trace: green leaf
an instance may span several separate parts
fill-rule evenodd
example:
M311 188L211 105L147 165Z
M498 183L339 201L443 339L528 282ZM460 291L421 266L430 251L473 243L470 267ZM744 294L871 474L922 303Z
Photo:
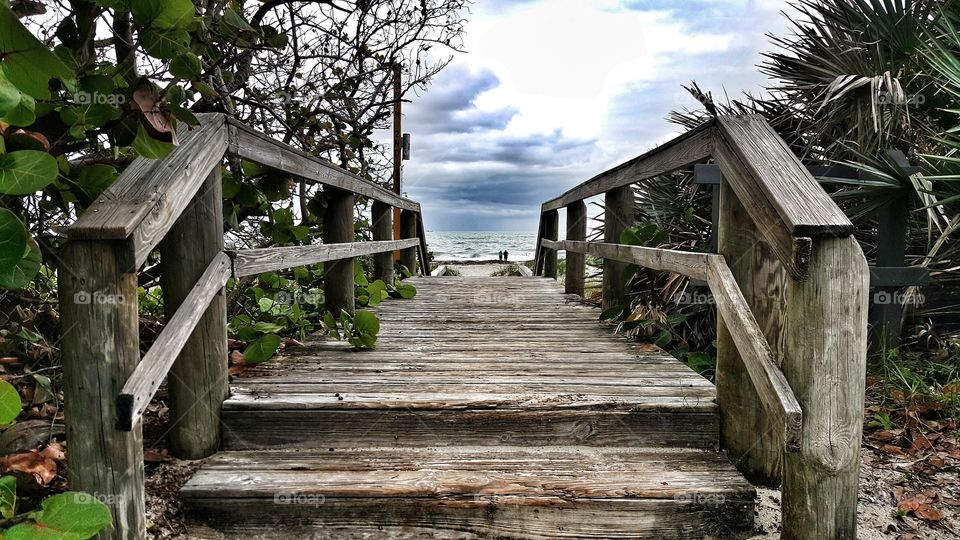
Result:
M152 138L147 132L142 125L139 125L136 138L132 146L135 152L144 157L155 159L161 159L170 153L174 149L174 144Z
M22 401L15 387L5 380L0 379L0 425L7 425L13 422L22 411Z
M380 322L374 313L366 310L358 310L355 314L353 319L354 329L361 334L367 334L378 335L380 328Z
M202 65L199 57L191 52L185 52L174 58L170 63L169 70L172 75L179 78L189 80L199 80L202 70Z
M0 271L12 266L22 259L27 251L27 244L29 236L21 221L9 210L0 207Z
M32 150L22 150L0 155L0 194L13 195L29 195L44 188L57 178L58 168L56 158L44 152Z
M397 289L402 299L411 299L415 297L417 293L417 290L414 286L406 284L402 284L397 287Z
M102 502L88 494L76 492L65 492L46 498L41 504L41 510L32 514L35 521L18 524L5 533L4 540L87 540L112 524L110 509Z
M5 3L0 3L0 56L3 60L1 65L6 79L21 91L34 98L47 99L51 97L48 85L50 78L58 78L66 82L74 80L74 72L28 30L20 22L18 18Z
M243 353L245 363L250 364L257 364L262 363L270 359L277 351L281 343L281 336L274 334L267 334L249 344Z
M97 197L117 179L118 173L114 167L104 164L95 164L76 168L75 171L77 182L91 199Z
M613 306L601 312L598 320L606 320L617 319L623 314L624 310L624 306Z
M169 29L167 30L150 30L144 31L141 40L141 44L149 55L159 59L167 60L172 59L188 48L190 44L190 35L185 30L179 29Z
M341 335L337 326L337 322L332 312L328 311L323 316L322 324L327 331L330 336L338 340L341 340Z
M227 8L224 12L222 20L227 26L239 31L256 32L253 27L249 25L247 21L231 8Z
M137 23L143 26L158 29L167 29L184 28L192 23L195 12L195 7L192 0L132 0L131 10Z
M31 126L36 120L36 103L33 98L25 94L20 94L20 100L17 105L7 110L5 114L0 117L3 121L13 126L22 127Z
M16 478L13 476L4 476L0 478L0 514L3 518L8 519L14 516L16 512Z
M287 328L285 326L269 322L261 321L254 324L254 329L260 332L267 333L276 333L281 332Z
M4 116L7 112L17 106L21 100L21 92L3 76L2 71L0 71L0 117Z
M20 289L27 286L39 271L42 264L42 256L39 246L36 241L31 238L28 241L28 251L26 255L12 266L0 269L0 286L11 290Z

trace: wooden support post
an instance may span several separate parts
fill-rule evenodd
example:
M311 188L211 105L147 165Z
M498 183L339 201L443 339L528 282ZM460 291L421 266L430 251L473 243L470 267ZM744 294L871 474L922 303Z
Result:
M413 238L417 238L417 217L414 212L403 210L400 217L400 221L401 239ZM415 275L417 272L417 247L405 249L400 251L400 263Z
M909 206L909 193L903 189L899 196L879 209L877 234L880 240L877 251L876 267L905 267L906 239L908 232ZM899 286L885 286L875 288L874 303L871 313L871 322L874 326L874 350L883 350L898 347L900 340L902 317L903 288Z
M538 222L538 230L536 240L536 244L534 252L534 263L533 274L538 277L543 275L544 252L543 251L542 241L544 232L545 222L545 217L543 211Z
M353 242L355 237L354 228L354 195L350 192L326 186L328 206L323 219L323 241L328 244ZM324 263L324 293L326 301L326 309L337 315L343 310L354 314L354 258L348 258Z
M169 373L171 451L177 457L183 459L198 459L209 456L218 450L220 438L220 410L229 393L227 370L227 322L225 297L221 291L212 301L188 339ZM161 278L165 317L170 320L214 258L224 252L221 175L219 166L206 180L193 200L165 237L160 246L163 271Z
M781 436L781 429L767 416L734 341L722 318L718 317L716 385L721 418L721 443L733 463L754 484L777 487L781 481L784 442ZM784 333L783 310L785 290L789 276L759 229L753 222L729 184L724 181L721 185L718 237L719 254L723 255L742 293L776 358L782 358Z
M559 212L556 210L551 210L543 214L543 222L544 224L543 237L549 240L558 240L559 228ZM556 249L550 249L548 248L544 250L544 262L543 275L555 279L557 278L557 273L558 253Z
M583 296L584 292L585 266L585 254L566 251L565 292L569 294L575 294ZM566 206L566 240L585 241L587 225L586 204L582 201L577 201Z
M62 254L58 275L61 314L63 383L66 431L69 446L68 469L71 489L86 492L107 503L112 512L114 528L97 536L102 540L146 539L142 427L139 422L128 432L117 430L117 396L140 359L136 273L123 271L132 249L128 241L99 242L95 241L75 241L68 244Z
M634 207L634 196L632 184L605 192L605 207L604 238L606 243L619 243L622 232L633 223ZM602 304L604 309L627 304L625 277L626 263L618 262L607 259L603 265Z
M802 282L790 281L786 290L785 351L782 369L802 408L804 414L800 453L786 454L782 492L783 508L783 540L856 539L858 485L867 347L867 317L869 297L869 271L860 246L852 236L842 238L819 238L814 240L811 256L809 278Z
M393 240L393 211L391 206L375 200L372 207L372 232L374 241L388 241ZM394 275L393 262L393 252L374 254L374 278L383 280L386 284L392 284Z

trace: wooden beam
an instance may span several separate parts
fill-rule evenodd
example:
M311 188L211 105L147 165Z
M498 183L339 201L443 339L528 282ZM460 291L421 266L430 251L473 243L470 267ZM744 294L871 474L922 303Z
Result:
M416 247L420 241L416 238L395 241L352 242L337 244L325 244L243 250L232 252L235 277L241 277L330 261L384 253L391 253L395 250Z
M543 245L551 249L564 250L568 252L581 253L629 264L633 264L656 270L678 273L696 279L707 281L707 261L716 255L700 253L618 244L567 240L557 242L545 240Z
M556 210L551 210L543 214L544 225L543 238L547 240L557 241L559 232L559 212ZM556 249L546 248L543 256L544 260L543 275L550 278L557 279L557 274L558 254Z
M115 540L146 539L142 426L136 422L126 433L115 429L118 416L117 399L121 385L140 362L136 274L123 269L122 260L128 249L121 241L70 241L59 255L58 279L62 335L62 356L65 421L70 448L67 471L72 489L95 495L109 505L114 526L97 538Z
M650 178L677 170L707 159L711 156L715 130L713 121L709 121L696 128L664 144L618 166L597 175L566 192L562 195L543 204L543 211L559 209L569 204Z
M388 205L378 201L374 201L372 207L372 228L373 240L377 242L393 241L393 209ZM393 252L380 252L374 254L374 278L383 280L386 284L392 284L394 280Z
M430 257L429 249L426 239L426 232L421 211L417 212L416 217L417 235L420 241L419 250L420 271L422 275L429 275Z
M213 259L166 325L123 386L117 396L117 430L130 431L134 426L138 426L143 413L180 353L213 299L222 289L231 275L230 257L222 253Z
M337 188L326 186L324 190L328 204L323 217L323 242L327 244L350 243L355 242L354 219L355 198L354 193ZM353 257L333 259L324 265L324 286L325 308L337 316L343 311L353 314L355 309L355 288L354 284L355 268Z
M180 144L167 156L160 160L137 158L104 193L66 232L69 239L132 239L126 265L129 272L140 266L174 224L214 168L219 167L227 148L227 135L222 114L200 115L201 123L199 128L183 133Z
M780 432L787 452L799 452L801 442L802 414L801 408L775 358L734 277L722 256L710 256L707 260L707 280L716 303L718 311L731 335L755 389L766 412L770 416Z
M418 226L415 213L405 210L401 214L400 222L402 239L418 239ZM417 272L417 254L419 243L419 239L415 246L401 251L400 263L415 275Z
M634 224L634 191L632 185L628 184L606 192L604 206L604 238L607 243L616 244L620 242L621 233ZM614 259L605 259L603 264L602 277L602 303L603 309L627 304L626 289L626 265Z
M583 296L584 292L585 268L585 254L567 250L566 254L565 293ZM566 241L586 241L587 215L586 206L583 201L577 201L566 206Z
M416 212L420 212L420 205L321 159L291 147L265 134L256 131L235 119L231 118L227 120L230 140L229 152L251 161L297 176L303 177L319 183L363 196L372 200L379 201L395 207Z
M730 147L748 171L759 191L757 195L766 198L766 204L772 207L789 234L795 237L844 236L852 234L854 230L852 222L833 201L781 138L760 115L743 115L739 116L719 116L717 122L719 135ZM740 179L729 179L734 183Z
M200 459L211 455L219 449L220 435L220 413L223 401L229 396L227 365L227 325L226 300L221 290L212 297L205 311L203 305L189 305L202 314L172 366L168 377L171 447L172 454L181 459ZM216 167L160 245L161 259L164 263L161 279L164 312L168 321L173 319L207 269L211 262L223 256L222 182L220 168Z

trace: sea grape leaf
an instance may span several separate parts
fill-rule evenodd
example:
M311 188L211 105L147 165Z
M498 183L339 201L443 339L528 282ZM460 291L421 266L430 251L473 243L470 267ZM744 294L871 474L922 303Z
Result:
M16 477L9 475L0 477L0 514L3 518L8 519L14 516L16 512Z
M46 498L41 504L41 509L33 514L34 520L16 525L4 534L4 540L86 540L112 524L112 517L108 506L94 497L80 492L65 492Z
M249 344L243 353L245 363L250 364L257 364L262 363L270 359L277 351L281 343L281 336L274 334L267 334Z
M28 250L25 256L11 266L0 269L0 286L9 289L20 289L28 285L32 279L36 276L39 271L42 264L42 255L39 246L35 240L28 238Z
M51 97L48 85L50 78L58 78L66 82L74 80L74 72L27 29L23 25L15 14L6 3L0 3L0 57L2 61L0 65L7 80L23 92L34 98L47 99Z
M22 409L22 403L21 398L14 386L5 380L0 379L0 425L7 425L13 422L19 415Z
M55 180L58 174L58 167L56 159L48 153L34 150L21 150L0 155L0 194L13 195L29 195L44 188Z
M27 250L27 244L29 236L22 223L12 211L0 207L0 269L11 267L23 258Z

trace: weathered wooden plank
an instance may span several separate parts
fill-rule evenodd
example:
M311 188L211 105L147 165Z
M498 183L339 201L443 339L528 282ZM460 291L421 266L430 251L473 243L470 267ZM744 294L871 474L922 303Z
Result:
M713 256L710 254L635 246L613 243L587 242L567 240L560 242L552 243L556 248L579 253L584 253L603 258L641 266L656 270L678 273L695 279L706 280L707 276L707 261Z
M372 233L374 241L393 241L393 210L389 205L375 200L372 206ZM374 275L375 279L381 279L385 283L392 284L394 280L394 268L393 251L374 254Z
M718 135L718 140L715 145L714 157L722 169L725 181L723 185L730 187L742 206L743 211L749 215L754 225L778 259L794 280L801 281L807 277L812 238L806 237L794 237L791 231L784 223L771 203L767 200L756 179L730 145Z
M559 231L559 212L556 210L551 210L544 213L542 217L543 229L543 239L548 241L557 242ZM541 256L543 261L543 270L542 275L549 278L556 279L557 275L558 254L556 249L547 247L541 242L544 247L544 251Z
M844 213L832 200L782 139L760 115L743 115L739 116L720 116L717 120L718 132L743 164L753 180L747 188L759 187L759 196L765 197L767 205L771 206L790 235L796 237L843 236L851 235L854 230L853 224ZM727 179L735 183L740 180L739 175Z
M730 333L761 402L782 435L786 451L798 452L801 444L802 414L800 405L779 367L780 362L775 359L762 331L756 321L731 272L722 256L709 258L708 271L708 283L715 299L718 311L723 318L727 329Z
M325 244L336 244L353 243L355 238L354 223L355 198L354 193L337 188L327 186L324 190L327 201L327 207L323 216L323 240ZM328 261L323 267L324 277L324 287L325 309L337 316L343 311L354 314L355 306L355 287L354 283L355 267L353 256Z
M447 266L445 265L441 265L431 271L430 275L433 277L440 277L445 275L447 270Z
M420 241L418 252L418 258L420 265L420 274L424 276L430 275L429 267L430 265L430 254L426 236L426 231L423 220L422 212L416 212L416 235Z
M188 309L203 312L172 366L168 376L171 448L174 455L183 459L198 459L209 456L219 448L220 409L229 392L227 369L227 327L226 300L221 290L212 297L205 311L203 305L188 305ZM215 168L161 244L163 306L167 320L172 320L212 261L223 256L222 180L219 168Z
M388 241L355 242L332 244L320 244L300 246L243 250L230 252L233 259L235 277L241 277L329 261L352 258L364 255L383 253L392 253L394 250L418 246L418 239L404 239L406 240Z
M420 243L418 236L418 228L416 214L409 211L403 210L400 216L400 233L402 239L418 240L414 246L400 251L400 263L408 269L413 274L417 274L417 254Z
M117 397L117 430L128 431L138 424L143 413L200 320L213 299L225 285L231 274L230 258L222 253L212 260L203 274L190 291L149 350L124 384Z
M306 178L324 185L363 196L399 208L416 212L420 212L420 205L321 159L291 147L265 134L256 131L233 118L228 118L227 122L229 134L229 152L245 159L300 177Z
M559 209L569 204L650 178L686 167L709 158L712 152L715 128L713 121L709 121L695 129L614 168L599 174L566 192L561 196L542 204L542 211Z
M131 239L129 256L126 265L132 270L140 266L173 225L214 168L219 167L227 147L227 135L222 114L202 115L201 127L183 134L181 143L163 160L136 159L108 189L74 224L67 228L67 236L71 239Z
M98 495L110 508L115 528L104 533L100 538L115 540L146 537L146 519L143 486L144 479L142 430L139 422L128 432L117 431L115 423L118 414L116 399L121 385L134 370L139 358L139 343L136 274L124 271L122 248L118 242L70 241L60 255L58 273L62 335L62 354L65 421L70 448L67 471L72 489Z
M583 296L584 292L585 264L585 254L567 250L566 255L565 290L566 294L572 294ZM586 241L587 219L586 205L582 200L566 205L566 221L567 227L565 241Z
M634 192L632 186L626 185L606 192L604 202L604 241L611 244L619 244L622 233L634 223ZM605 310L615 306L625 306L629 304L626 294L626 274L627 264L611 259L605 258L603 264L602 287L602 306Z

